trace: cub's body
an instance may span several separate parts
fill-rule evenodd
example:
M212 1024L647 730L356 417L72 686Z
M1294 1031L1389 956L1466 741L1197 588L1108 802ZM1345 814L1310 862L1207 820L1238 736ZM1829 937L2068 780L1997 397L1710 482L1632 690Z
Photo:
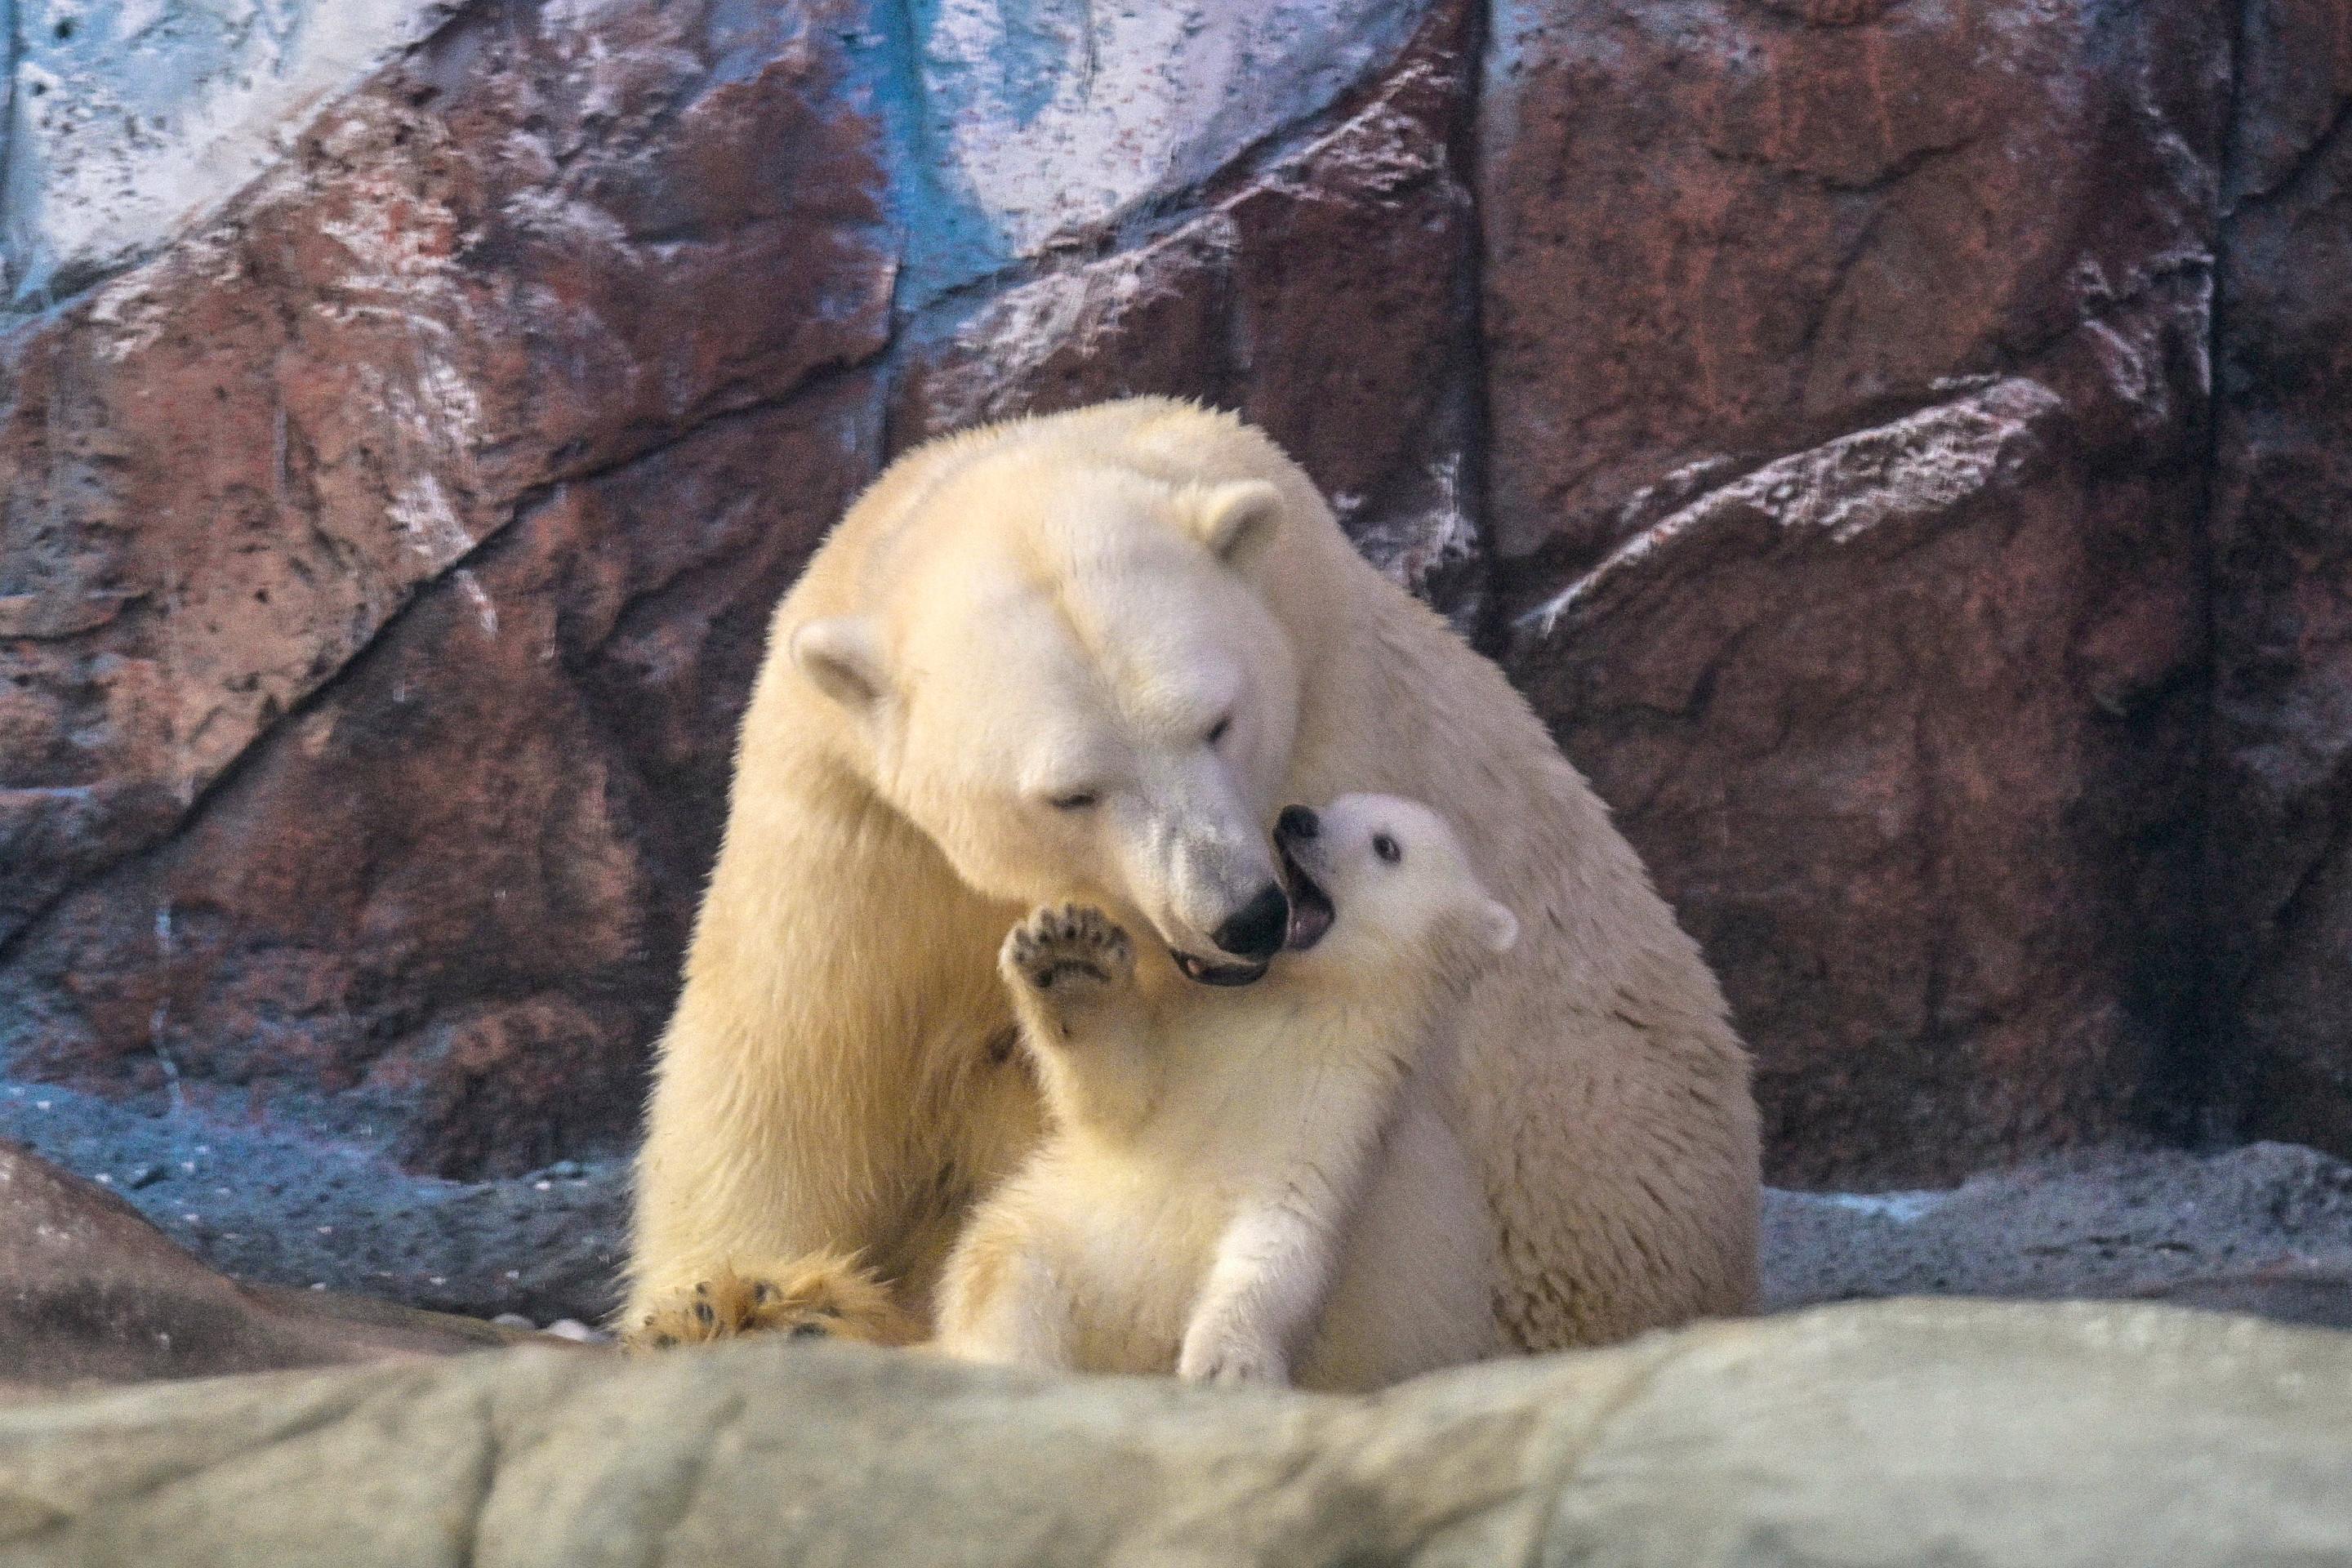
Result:
M1450 1019L1487 955L1516 934L1516 922L1475 888L1433 816L1407 803L1350 796L1325 811L1323 836L1370 840L1382 825L1427 859L1375 894L1359 875L1325 864L1340 911L1328 944L1277 963L1267 977L1242 992L1194 987L1149 997L1134 984L1126 935L1092 910L1040 911L1006 943L1003 967L1050 1110L1045 1144L980 1209L948 1267L940 1309L941 1348L971 1358L1039 1366L1367 1390L1495 1351L1493 1229L1470 1162L1444 1113Z

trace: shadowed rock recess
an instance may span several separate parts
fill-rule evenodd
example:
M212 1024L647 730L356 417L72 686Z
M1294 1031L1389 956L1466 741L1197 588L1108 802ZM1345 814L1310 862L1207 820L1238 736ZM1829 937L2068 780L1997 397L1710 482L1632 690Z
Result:
M19 306L0 357L0 1073L171 1121L362 1152L422 1178L499 1179L623 1152L721 816L733 732L772 605L844 504L894 451L965 422L1143 390L1200 395L1260 420L1312 471L1365 550L1501 659L1618 816L1718 968L1758 1059L1775 1179L1800 1184L1944 1183L1990 1163L2117 1139L2263 1133L2352 1153L2352 0L1528 1L1006 7L380 0L305 30L43 37L17 75L31 128L5 154L7 272ZM238 153L167 213L172 138L229 127ZM7 1100L0 1130L43 1143L37 1117ZM42 1146L94 1173L115 1155Z

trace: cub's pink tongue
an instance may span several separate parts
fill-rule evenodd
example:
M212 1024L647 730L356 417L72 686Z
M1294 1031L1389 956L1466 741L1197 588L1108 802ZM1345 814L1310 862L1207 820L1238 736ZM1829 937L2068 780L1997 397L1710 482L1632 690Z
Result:
M1277 846L1290 910L1285 946L1291 951L1304 951L1314 946L1331 927L1337 911L1329 897L1305 871L1286 844Z

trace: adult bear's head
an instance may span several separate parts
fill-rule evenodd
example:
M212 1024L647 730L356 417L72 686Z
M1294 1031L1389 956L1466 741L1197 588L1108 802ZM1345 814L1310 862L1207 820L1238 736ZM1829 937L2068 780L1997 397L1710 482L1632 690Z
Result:
M1298 714L1299 678L1291 641L1269 607L1262 578L1285 525L1282 492L1266 480L1173 483L1119 466L1074 465L1068 454L1012 451L973 463L931 489L866 559L862 614L808 620L791 631L790 653L807 680L853 715L876 789L933 839L965 882L985 894L1021 905L1074 897L1108 903L1154 928L1185 974L1211 984L1255 980L1285 939L1289 911L1265 832L1283 795Z

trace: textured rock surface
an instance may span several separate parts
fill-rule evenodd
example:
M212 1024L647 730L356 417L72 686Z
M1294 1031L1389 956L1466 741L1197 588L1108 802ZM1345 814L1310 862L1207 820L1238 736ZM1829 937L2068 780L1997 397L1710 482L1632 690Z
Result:
M621 1153L718 822L732 731L771 603L843 501L889 454L950 425L1133 391L1189 393L1242 408L1299 455L1368 552L1505 661L1620 816L1720 971L1758 1058L1778 1180L1916 1184L2119 1134L2256 1131L2352 1151L2352 873L2347 870L2346 364L2352 1L1440 0L1165 5L478 0L235 8L26 0L14 8L15 132L1 167L11 287L42 310L0 342L0 1072L353 1150L508 1199L518 1173ZM573 1247L534 1301L584 1289L589 1254ZM363 1273L457 1279L391 1247Z
M1308 470L1370 557L1473 625L1479 524L1472 508L1478 356L1473 318L1475 225L1455 145L1465 133L1472 5L1444 0L1381 74L1336 104L1330 123L1221 173L1175 220L1137 224L1108 242L1073 243L1071 255L972 304L940 307L914 323L892 405L894 448L969 424L1143 393L1193 396L1237 409L1273 433Z
M1895 7L1853 26L1731 1L1675 7L1579 1L1500 7L1484 110L1492 498L1509 667L1607 800L1717 967L1758 1061L1773 1170L1785 1179L1949 1179L2002 1157L2109 1134L2137 1121L2183 1004L2201 638L2198 540L2206 305L2226 38L2210 5Z
M2231 1045L2220 1099L2247 1130L2352 1152L2352 998L2345 956L2352 948L2352 6L2336 0L2256 0L2246 8L2241 47L2241 108L2219 307L2223 325L2212 534L2216 578L2215 767L2210 783L2217 970L2210 1029Z
M1107 6L1060 0L949 0L907 10L898 66L908 83L909 282L924 297L1114 228L1147 206L1217 177L1231 162L1346 93L1398 49L1431 0L1185 0L1147 6ZM874 26L900 25L878 12Z
M1301 450L1381 558L1439 592L1472 542L1460 479L1475 399L1467 195L1454 173L1473 13L1459 3L1369 29L1228 6L1188 47L1235 58L1278 33L1297 74L1294 128L1244 102L1213 125L1162 123L1076 250L1024 261L985 300L949 299L913 315L886 363L907 214L929 215L890 75L894 46L855 5L750 22L730 7L470 10L320 120L291 156L212 226L16 337L1 618L0 1034L16 1073L343 1135L436 1175L509 1174L619 1146L635 1125L642 1056L667 1005L686 921L715 843L735 721L773 599L881 454L948 421L1137 385L1237 399ZM1126 135L1142 58L1121 44L1089 135ZM1139 369L1118 319L1163 305L1190 331ZM1190 216L1147 211L1151 193L1246 148ZM1378 355L1350 355L1346 327L1372 289L1396 328ZM1081 127L1058 110L1019 132L1066 162Z
M233 1284L179 1248L120 1198L53 1168L14 1146L0 1142L0 1400L30 1390L417 1357L500 1347L530 1336L478 1321L320 1292Z
M2319 1562L2352 1542L2352 1337L2158 1308L1896 1303L1651 1338L1625 1349L1473 1369L1367 1401L1194 1389L1154 1380L1040 1380L967 1371L905 1353L755 1344L646 1360L521 1352L409 1367L161 1387L0 1410L0 1540L16 1561L649 1563L757 1560L1045 1564L1120 1563L1756 1562L2253 1564Z
M10 25L11 119L0 144L0 250L8 294L22 308L66 296L166 239L277 161L287 135L358 72L420 37L453 8L446 0L282 0L237 6L178 0L121 4L88 0L16 0L0 13Z
M192 1113L145 1115L140 1107L52 1085L0 1087L0 1135L125 1198L177 1245L234 1279L379 1299L477 1319L517 1312L542 1324L567 1317L592 1322L613 1310L623 1256L628 1191L625 1159L563 1160L520 1176L459 1182L403 1170L379 1151L307 1131L289 1121L232 1124Z
M521 1169L630 1128L643 1047L665 1005L681 931L714 842L732 726L774 598L873 462L879 406L851 366L885 340L894 258L880 204L877 125L852 103L836 16L710 6L473 10L311 128L296 154L205 231L9 342L0 698L1 1023L22 1069L125 1090L212 1089L394 1142L426 1170Z
M2176 1152L2077 1154L1972 1178L1956 1188L1866 1194L1769 1192L1763 1210L1763 1306L1769 1310L1859 1298L1953 1295L2037 1299L2161 1296L2306 1321L2318 1317L2352 1328L2352 1165L2295 1146L2261 1143L2204 1158Z

